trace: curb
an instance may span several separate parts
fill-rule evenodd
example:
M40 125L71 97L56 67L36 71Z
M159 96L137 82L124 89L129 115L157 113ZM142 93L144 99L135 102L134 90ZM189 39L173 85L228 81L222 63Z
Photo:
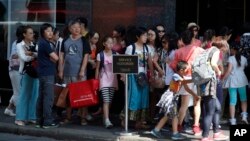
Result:
M90 130L84 129L71 129L62 127L46 129L36 128L33 126L29 126L29 125L24 127L18 126L13 124L0 122L0 132L10 133L22 135L28 135L32 136L45 137L52 138L57 140L61 140L80 141L86 140L91 141L157 141L154 139L146 137L134 136L121 136L111 132L103 132Z

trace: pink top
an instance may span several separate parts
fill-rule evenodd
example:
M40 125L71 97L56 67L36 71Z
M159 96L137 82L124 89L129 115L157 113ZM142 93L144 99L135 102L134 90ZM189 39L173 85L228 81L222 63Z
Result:
M201 52L205 50L200 47L195 46L191 45L189 45L178 49L177 51L176 49L175 55L173 60L170 64L170 67L174 70L176 70L177 63L182 60L187 62L189 64L187 74L187 76L191 76L191 65L196 56L201 53Z
M118 88L118 83L116 73L115 75L112 71L112 65L113 61L112 59L112 55L110 56L106 55L105 51L104 53L104 66L100 71L99 79L100 81L100 89L106 87L113 87ZM101 61L100 58L100 53L98 53L97 57L97 61Z

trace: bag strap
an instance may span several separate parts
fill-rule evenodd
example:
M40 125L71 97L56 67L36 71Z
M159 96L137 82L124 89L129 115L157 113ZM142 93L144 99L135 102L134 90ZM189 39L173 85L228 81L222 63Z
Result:
M194 52L196 48L197 47L193 47L193 48L186 61L188 61Z

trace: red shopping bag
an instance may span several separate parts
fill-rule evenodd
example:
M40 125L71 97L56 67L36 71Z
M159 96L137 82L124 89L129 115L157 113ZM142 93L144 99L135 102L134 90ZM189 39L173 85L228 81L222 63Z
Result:
M69 90L69 94L70 104L72 108L74 108L85 107L94 105L98 104L99 100L98 99L97 91L99 88L99 80L94 79L90 79L85 81L79 82L70 83L68 86Z

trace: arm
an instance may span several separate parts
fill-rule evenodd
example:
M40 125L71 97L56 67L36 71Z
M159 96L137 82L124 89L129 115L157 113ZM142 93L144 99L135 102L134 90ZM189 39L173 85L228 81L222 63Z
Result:
M63 70L64 66L64 52L61 52L59 58L58 71L58 75L60 79L63 79L63 72L64 68Z
M157 53L156 52L153 58L153 65L157 70L158 71L160 76L163 76L164 74L164 72L158 63L158 61L159 57Z
M100 65L100 61L97 61L96 66L95 75L95 79L99 79L99 73Z
M153 64L151 55L149 53L148 64L151 75L151 76L150 80L153 76Z
M229 75L232 70L232 66L233 67L231 63L228 63L228 67L222 79L223 80L225 80Z
M218 65L219 60L220 56L220 51L218 51L214 52L214 53L211 60L211 65L217 76L220 76L221 74L221 72Z
M28 62L34 59L34 57L25 55L25 52L21 44L17 44L17 51L18 57L22 60L26 62Z
M53 52L49 54L51 61L53 61L55 64L59 59L55 52Z
M88 63L89 55L87 52L84 56L83 60L82 61L82 65L80 70L79 75L80 78L84 77L87 64Z

